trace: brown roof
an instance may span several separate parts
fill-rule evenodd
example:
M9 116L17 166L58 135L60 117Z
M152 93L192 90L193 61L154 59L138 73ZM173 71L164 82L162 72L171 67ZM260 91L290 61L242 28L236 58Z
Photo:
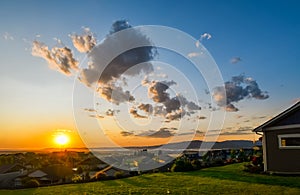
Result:
M300 101L297 102L297 103L293 105L289 108L279 114L266 122L252 130L254 132L259 132L263 131L263 129L270 126L280 120L284 118L292 113L297 110L300 109Z

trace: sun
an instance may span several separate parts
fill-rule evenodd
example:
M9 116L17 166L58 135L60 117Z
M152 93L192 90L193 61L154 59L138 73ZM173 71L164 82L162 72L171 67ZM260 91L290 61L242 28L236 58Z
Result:
M69 141L69 137L67 135L63 134L58 134L60 135L56 135L55 138L55 142L59 145L66 145Z

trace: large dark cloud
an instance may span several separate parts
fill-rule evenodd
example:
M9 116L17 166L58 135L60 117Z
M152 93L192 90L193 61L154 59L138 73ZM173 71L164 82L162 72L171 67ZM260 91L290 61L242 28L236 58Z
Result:
M259 99L261 100L269 98L269 96L267 92L263 91L259 88L258 84L254 79L249 77L245 77L245 75L238 75L240 76L235 76L229 81L225 82L225 88L223 87L216 87L213 92L213 97L216 102L219 106L223 107L228 111L234 112L239 110L235 107L233 103L236 103L244 99L249 98Z
M107 100L116 104L135 99L128 91L124 92L121 86L116 87L115 82L123 76L135 76L144 73L149 73L153 71L153 66L149 61L153 60L156 54L156 49L153 45L152 47L149 38L138 30L132 28L132 27L126 20L120 20L113 23L110 33L106 37L101 43L96 46L88 53L89 60L89 66L86 68L81 70L80 76L80 80L89 86L98 82L100 95ZM136 44L143 45L149 45L147 46L139 47L127 50L117 56L110 62L106 64L106 58L113 57L112 55L116 52L117 48L121 48L125 46L129 46ZM131 29L120 36L117 32L127 29ZM124 98L112 98L115 90L117 95Z

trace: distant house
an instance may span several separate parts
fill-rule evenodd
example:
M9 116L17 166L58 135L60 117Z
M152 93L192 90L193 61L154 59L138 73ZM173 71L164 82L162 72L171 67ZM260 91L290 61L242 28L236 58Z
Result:
M18 177L21 177L27 174L27 172L23 166L19 164L8 164L6 165L1 165L0 168L0 188L11 188L20 187L21 185L20 180L19 182Z
M294 105L278 115L268 121L254 129L253 131L260 135L263 135L263 141L262 139L263 147L264 171L274 173L300 174L300 165L299 161L300 153L300 101Z

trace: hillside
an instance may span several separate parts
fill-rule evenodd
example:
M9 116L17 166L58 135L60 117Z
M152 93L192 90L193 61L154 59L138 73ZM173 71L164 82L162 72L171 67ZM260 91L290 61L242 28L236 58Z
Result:
M32 189L12 190L0 190L0 194L6 195L15 194L88 194L265 194L300 194L300 177L286 176L276 176L252 174L243 172L243 164L234 164L225 166L208 168L193 172L175 173L164 173L146 174L139 176L117 180L103 181L80 184L73 184Z

